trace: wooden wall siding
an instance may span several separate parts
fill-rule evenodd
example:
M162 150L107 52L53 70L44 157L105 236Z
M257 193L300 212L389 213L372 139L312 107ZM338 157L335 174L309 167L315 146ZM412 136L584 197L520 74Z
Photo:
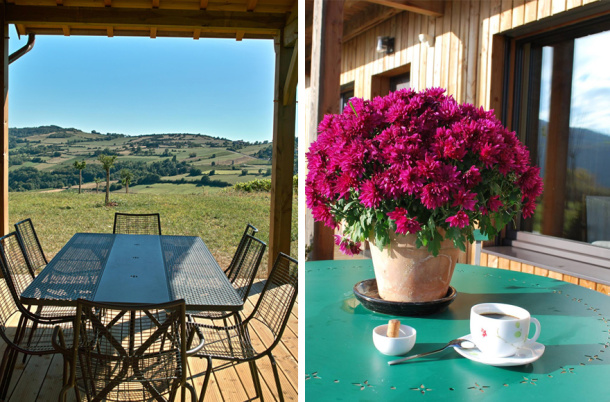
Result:
M523 272L552 278L576 284L605 294L610 295L610 286L608 286L594 282L563 274L553 271L515 261L485 253L481 253L481 260L480 265L489 267ZM470 264L474 264L474 257L471 257Z
M491 60L492 39L495 34L575 8L598 0L461 0L446 2L444 16L437 18L406 12L402 12L343 44L341 64L341 84L354 83L355 96L370 99L372 79L374 75L386 73L400 66L410 65L412 87L417 90L435 86L444 88L460 102L467 102L488 108L490 104ZM395 52L389 55L377 54L375 39L379 36L395 37ZM420 43L418 38L423 32L434 38L432 46Z

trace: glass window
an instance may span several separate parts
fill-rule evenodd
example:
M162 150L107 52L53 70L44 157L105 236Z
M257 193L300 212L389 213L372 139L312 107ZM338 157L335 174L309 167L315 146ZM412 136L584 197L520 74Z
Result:
M536 120L528 122L528 143L534 159L540 167L544 183L544 192L534 217L522 225L525 230L557 237L590 243L594 245L610 247L610 67L610 52L604 51L610 41L610 30L582 36L562 38L556 42L542 45L531 43L525 47L525 54L529 56L526 66L529 87L522 96L529 97L526 115L521 117Z
M342 112L347 105L348 107L348 103L350 99L354 97L354 82L341 86L340 105L340 111Z
M407 73L391 77L390 78L390 90L391 92L405 88L410 88L410 74L408 71Z

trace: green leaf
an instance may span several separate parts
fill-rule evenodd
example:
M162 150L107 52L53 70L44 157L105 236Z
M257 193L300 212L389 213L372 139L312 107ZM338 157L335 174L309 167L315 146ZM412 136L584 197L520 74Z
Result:
M428 221L427 225L430 230L433 234L434 231L435 233L436 225L434 221L433 216L431 215L428 220Z

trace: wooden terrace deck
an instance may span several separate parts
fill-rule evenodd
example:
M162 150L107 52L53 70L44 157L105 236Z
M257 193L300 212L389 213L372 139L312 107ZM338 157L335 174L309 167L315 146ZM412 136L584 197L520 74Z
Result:
M19 402L40 401L57 401L62 384L62 367L63 361L60 355L33 356L28 358L24 365L20 354L12 379L7 401ZM230 364L215 360L213 374L206 392L205 401L243 401L255 399L255 393L249 369L247 364ZM282 340L274 350L274 355L279 366L282 391L286 401L297 401L298 385L298 305L295 304ZM257 363L264 399L270 401L278 399L273 373L268 358L261 358ZM189 379L197 392L198 397L202 386L206 368L206 360L197 358L189 358ZM264 283L260 281L253 285L250 296L243 310L248 313L252 310ZM251 333L253 342L267 344L271 341L264 333ZM68 392L68 402L76 401L74 392ZM4 352L5 346L4 342L0 341L0 352ZM14 317L12 325L16 326L18 317Z

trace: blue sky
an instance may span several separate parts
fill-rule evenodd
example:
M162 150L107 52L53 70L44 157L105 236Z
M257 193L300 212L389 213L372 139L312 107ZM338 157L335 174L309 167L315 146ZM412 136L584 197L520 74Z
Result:
M90 131L121 133L131 135L158 133L199 133L236 140L241 139L251 141L272 139L273 95L275 57L272 40L251 40L217 39L96 37L37 36L33 50L9 66L9 127L28 127L53 124ZM27 36L18 40L14 27L10 26L10 53L26 44Z
M583 127L601 133L610 135L610 99L607 95L610 90L610 71L607 67L610 63L610 52L599 50L605 49L610 38L610 30L599 33L575 39L573 80L572 85L572 102L570 114L570 126L575 127ZM543 50L543 60L541 90L540 119L548 121L550 112L550 97L552 61L552 48L546 46Z

